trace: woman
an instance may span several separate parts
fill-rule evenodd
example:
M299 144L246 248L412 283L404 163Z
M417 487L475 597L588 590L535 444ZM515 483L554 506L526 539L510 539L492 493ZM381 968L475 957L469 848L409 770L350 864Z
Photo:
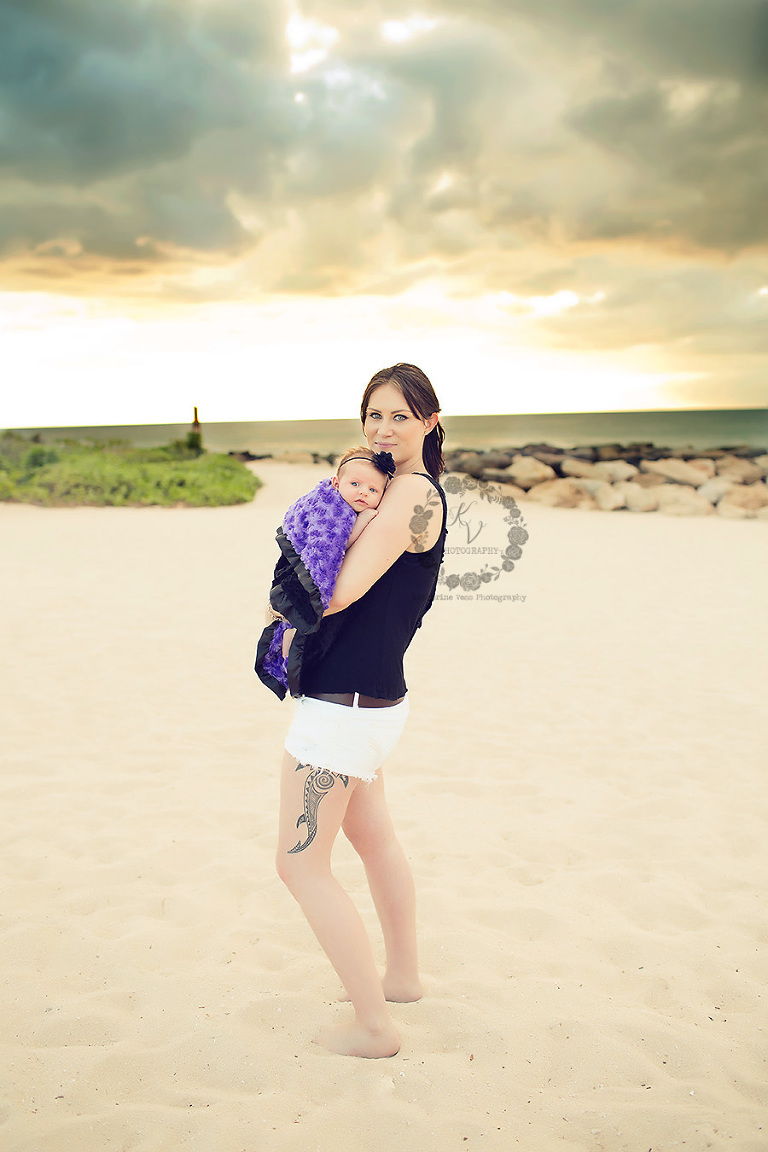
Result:
M366 389L360 409L364 435L373 452L390 452L397 468L374 519L346 553L329 607L318 632L307 638L294 720L288 734L282 770L278 872L298 902L340 978L355 1012L354 1022L322 1030L316 1041L333 1052L364 1057L389 1057L399 1051L400 1041L385 1002L413 1002L422 996L417 960L414 887L409 865L395 835L386 805L380 763L396 744L407 717L408 705L402 667L404 653L433 598L444 547L446 506L437 478L443 468L438 402L428 378L414 365L400 364L375 374ZM330 872L331 851L340 827L362 859L382 929L386 951L386 972L380 980L367 934L355 906Z

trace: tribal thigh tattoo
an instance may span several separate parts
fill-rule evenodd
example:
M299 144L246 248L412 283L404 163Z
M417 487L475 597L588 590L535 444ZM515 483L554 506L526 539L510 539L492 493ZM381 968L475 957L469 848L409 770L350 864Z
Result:
M330 791L337 779L341 780L346 789L350 778L342 774L335 774L325 769L311 769L305 782L303 797L303 811L296 823L297 830L305 823L308 834L306 840L298 842L293 848L288 850L288 854L295 854L304 850L311 844L317 834L317 813L319 804L325 794ZM299 764L295 771L299 771L309 766Z

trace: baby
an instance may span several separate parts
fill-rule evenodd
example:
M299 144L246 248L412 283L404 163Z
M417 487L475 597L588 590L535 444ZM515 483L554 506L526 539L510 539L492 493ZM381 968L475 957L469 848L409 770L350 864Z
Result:
M392 460L390 453L374 454L369 448L353 448L344 454L338 463L335 475L330 480L332 486L357 515L346 544L347 548L358 539L362 532L377 514L377 509L391 475L386 469ZM389 458L385 466L379 459L382 455Z
M345 552L375 517L386 486L395 471L394 461L388 452L376 453L367 448L352 448L341 457L334 476L321 482L290 506L276 536L281 552L275 571L270 596L267 626L262 634L257 650L255 669L261 680L282 699L287 690L297 696L304 637L317 629L331 598Z
M377 513L378 507L389 479L389 474L381 469L380 465L373 460L374 453L368 448L353 448L346 452L338 462L336 472L329 483L341 498L356 514L345 547L345 551L356 541ZM282 654L286 659L296 629L288 627L283 633Z

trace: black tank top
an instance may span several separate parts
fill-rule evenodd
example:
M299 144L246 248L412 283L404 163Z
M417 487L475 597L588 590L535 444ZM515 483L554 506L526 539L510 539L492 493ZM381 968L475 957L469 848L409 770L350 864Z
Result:
M407 692L403 671L403 657L425 613L432 604L445 545L447 512L445 496L440 485L424 473L417 473L426 476L439 492L442 506L442 528L438 539L430 550L419 553L404 552L361 598L339 613L324 618L318 631L306 637L300 681L300 694L357 693L382 699L397 699Z

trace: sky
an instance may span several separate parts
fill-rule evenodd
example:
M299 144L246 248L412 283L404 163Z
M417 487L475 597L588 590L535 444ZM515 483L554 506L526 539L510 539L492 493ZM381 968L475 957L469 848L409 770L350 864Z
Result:
M400 360L418 363L431 378L446 414L766 406L768 380L768 0L436 0L415 5L401 0L0 0L0 427L185 422L198 404L202 421L354 417L362 389L374 371Z

